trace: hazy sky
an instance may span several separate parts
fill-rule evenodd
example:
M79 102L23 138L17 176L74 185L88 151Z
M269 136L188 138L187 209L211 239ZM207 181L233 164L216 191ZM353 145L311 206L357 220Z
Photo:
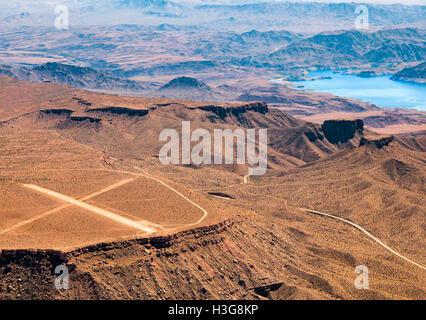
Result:
M385 4L398 3L410 5L411 4L419 4L426 5L426 0L270 0L268 1L275 2L282 2L286 1L299 2L332 2L336 3L351 2L371 3L380 4ZM264 2L264 0L260 0L257 2Z
M398 3L410 5L408 4L421 4L426 5L426 0L334 0L336 1L330 0L316 0L316 2L336 2L340 3L345 2L360 2L380 4ZM313 0L298 0L301 1L310 2ZM291 0L295 2L297 1L295 0Z
M348 2L346 3L355 2L367 3L382 4L388 4L397 3L410 5L411 4L419 4L426 5L426 0L252 0L249 2L284 2L288 1L297 2L328 2L341 3ZM229 2L241 2L243 3L245 1L231 0L203 0L197 0L200 2L215 2L220 3L220 2L224 3ZM174 1L179 2L179 0ZM191 0L187 0L185 1L189 1Z

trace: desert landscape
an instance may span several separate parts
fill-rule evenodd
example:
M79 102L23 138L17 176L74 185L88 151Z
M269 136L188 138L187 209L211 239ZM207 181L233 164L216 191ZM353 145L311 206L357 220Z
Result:
M133 1L112 1L103 14L132 17L128 10L136 7L153 20L150 25L120 24L79 25L62 31L39 24L49 16L41 7L21 5L32 14L21 16L13 5L5 6L6 17L0 17L5 29L0 32L0 188L0 300L424 300L426 296L425 216L426 210L426 115L421 94L413 98L418 107L389 108L370 101L306 89L303 82L328 80L309 78L312 71L326 70L371 77L387 75L390 81L424 87L425 33L424 6L371 5L372 30L356 31L340 15L354 10L353 4L282 3L295 14L284 21L265 8L281 8L279 3L222 4L187 5L173 2ZM178 156L179 164L164 164L161 158L163 129L172 130L184 142L184 123L190 123L191 133L198 132L266 130L267 134L267 166L265 174L250 174L253 164L238 161L238 148L227 154L232 162L184 163L184 151ZM328 9L331 17L316 29L313 21L298 29L291 23L308 12L317 23ZM93 17L99 2L84 0L77 18ZM59 290L56 286L58 265L69 271L69 287ZM368 268L368 286L360 289L356 284L359 266ZM188 12L210 16L210 20L192 21ZM193 153L201 140L193 139L187 142ZM253 149L261 156L261 141L255 139ZM259 13L274 20L255 20ZM270 27L281 21L285 25L278 30ZM401 16L399 25L389 17ZM311 5L322 9L314 12Z
M354 120L338 120L322 126L298 120L277 109L259 108L256 103L212 106L197 102L149 98L130 98L93 93L56 84L33 84L2 76L2 110L8 110L1 123L2 158L2 221L0 239L2 250L2 297L82 298L255 298L265 285L281 284L278 289L262 294L272 298L316 299L321 298L416 298L424 296L424 270L388 251L349 225L310 214L300 209L305 208L333 214L363 226L396 251L423 266L424 204L424 139L410 137L376 136ZM163 166L155 156L160 143L155 138L163 123L178 128L182 118L191 120L193 126L221 125L230 128L256 126L269 127L270 169L265 176L247 178L245 166ZM77 269L70 274L78 284L62 294L50 286L51 270L57 259ZM353 267L366 262L378 275L367 295L352 288ZM46 283L45 291L31 291L27 281ZM141 276L149 278L148 290L138 290ZM179 283L179 290L166 291L169 282ZM60 93L60 102L48 98L51 92ZM90 291L84 279L91 275ZM33 273L39 274L40 279L29 280ZM68 107L63 109L48 109L59 105ZM230 112L221 118L221 109ZM18 282L26 273L27 282ZM48 191L69 197L64 199ZM240 112L235 116L232 111L238 108ZM35 271L44 266L46 272ZM346 133L350 139L341 141Z

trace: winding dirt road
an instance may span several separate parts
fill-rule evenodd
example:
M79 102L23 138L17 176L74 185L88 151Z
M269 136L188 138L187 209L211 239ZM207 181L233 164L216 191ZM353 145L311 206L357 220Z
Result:
M152 176L146 171L140 168L136 167L133 168L144 173L140 175L158 182L177 194L183 198L194 206L201 210L203 212L203 216L197 221L194 223L187 225L185 225L185 227L189 227L197 225L200 223L207 217L208 213L206 210L199 205L188 198L178 191L161 180Z
M312 210L308 209L300 208L302 210L309 213L317 215L331 218L346 223L359 230L378 243L384 248L389 251L395 255L408 262L426 271L426 267L419 264L400 254L388 246L380 240L374 236L366 230L360 226L346 219L342 218L332 215Z

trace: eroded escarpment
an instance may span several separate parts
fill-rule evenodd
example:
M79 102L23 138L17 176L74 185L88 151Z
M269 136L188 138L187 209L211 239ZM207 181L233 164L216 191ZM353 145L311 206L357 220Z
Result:
M82 122L87 120L88 121L91 123L97 123L101 122L101 119L87 116L83 115L78 115L80 116L72 116L71 115L70 120L75 121Z
M119 288L112 289L108 288L115 283L120 286L123 282L129 284L127 298L134 297L131 292L133 286L140 281L133 278L139 271L133 271L134 267L151 276L144 276L148 292L152 288L160 288L155 277L161 277L161 274L151 274L153 265L157 265L164 259L169 261L180 255L191 255L196 251L204 250L210 246L220 246L224 239L223 232L234 225L230 219L215 224L186 230L174 234L125 240L106 243L100 243L64 252L57 250L0 250L0 299L58 299L65 298L86 299L109 298L123 298ZM58 291L55 287L55 280L60 273L56 268L65 265L69 273L70 285L69 291ZM144 290L138 298L153 298L156 296L143 295ZM208 293L200 287L199 294ZM103 265L102 276L97 273ZM191 269L182 273L185 274L190 273ZM134 265L130 261L136 261ZM125 271L127 265L129 270Z
M61 115L65 114L66 115L72 114L74 112L73 110L62 108L64 109L48 109L40 110L40 113L48 114Z
M88 109L86 112L93 113L108 113L121 115L134 116L144 116L148 114L150 110L152 110L156 108L146 109L136 109L121 107L117 107L111 106L109 107Z
M268 113L268 107L266 103L262 102L252 102L254 103L243 104L245 105L233 106L231 107L214 105L202 106L196 107L202 110L211 112L219 116L222 120L231 115L236 116L240 114L245 113L249 111L253 111L259 113L264 114Z
M101 250L109 250L115 248L125 246L129 246L134 244L151 246L158 249L164 248L168 248L183 241L186 237L197 239L212 234L219 234L224 231L228 227L232 226L233 223L231 219L228 219L218 223L206 226L185 230L177 233L166 235L147 237L115 242L101 243L94 245L76 249L66 253L66 257L75 257L88 252L95 252Z
M143 239L132 239L107 243L102 243L73 250L64 253L53 251L34 251L28 250L10 251L4 256L0 256L2 263L0 267L0 299L6 299L108 299L258 299L264 297L275 299L310 299L341 298L343 293L330 277L316 273L300 260L298 245L300 237L293 234L289 229L280 235L276 232L283 232L282 227L268 222L261 227L253 220L254 216L244 214L233 217L234 222L227 220L217 224L183 231L174 235L159 236ZM58 275L54 272L58 264L66 266L69 271L69 289L59 291L53 286Z
M308 294L312 276L308 273L303 273L297 265L286 271L302 283L302 288L282 282L283 265L281 255L287 256L286 263L293 265L295 250L270 231L262 230L254 223L245 217L237 217L235 223L229 220L213 225L183 231L174 235L160 236L142 239L132 239L110 243L102 243L65 252L49 250L9 250L0 256L0 299L195 299L258 299L262 297L274 298L275 293L279 298L340 297L329 286L327 280L322 278L315 286L316 294ZM55 274L55 270L58 265L67 267L69 274L69 289L60 291L55 288L55 281L59 274Z
M366 136L361 138L360 142L360 146L368 145L369 146L373 146L379 149L389 145L394 139L394 136L390 135L386 135L384 136Z

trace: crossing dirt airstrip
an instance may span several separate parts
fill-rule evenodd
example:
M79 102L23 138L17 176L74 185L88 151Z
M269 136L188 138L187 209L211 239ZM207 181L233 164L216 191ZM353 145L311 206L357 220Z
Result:
M201 225L205 222L220 218L222 214L219 210L208 206L205 199L191 194L188 190L164 179L153 176L144 170L134 168L130 171L101 168L79 168L78 165L90 165L90 159L101 155L91 152L82 161L56 160L52 159L58 166L54 168L38 168L36 162L33 168L24 166L26 157L20 153L16 158L3 156L1 178L2 205L0 212L2 218L0 222L0 247L4 249L38 248L64 250L104 241L169 234ZM11 137L3 136L2 154L7 155L24 147L28 155L39 150L39 155L50 154L42 152L60 148L64 156L72 153L83 155L85 150L80 150L76 143L40 134L21 135L18 141ZM36 140L44 143L35 145Z

